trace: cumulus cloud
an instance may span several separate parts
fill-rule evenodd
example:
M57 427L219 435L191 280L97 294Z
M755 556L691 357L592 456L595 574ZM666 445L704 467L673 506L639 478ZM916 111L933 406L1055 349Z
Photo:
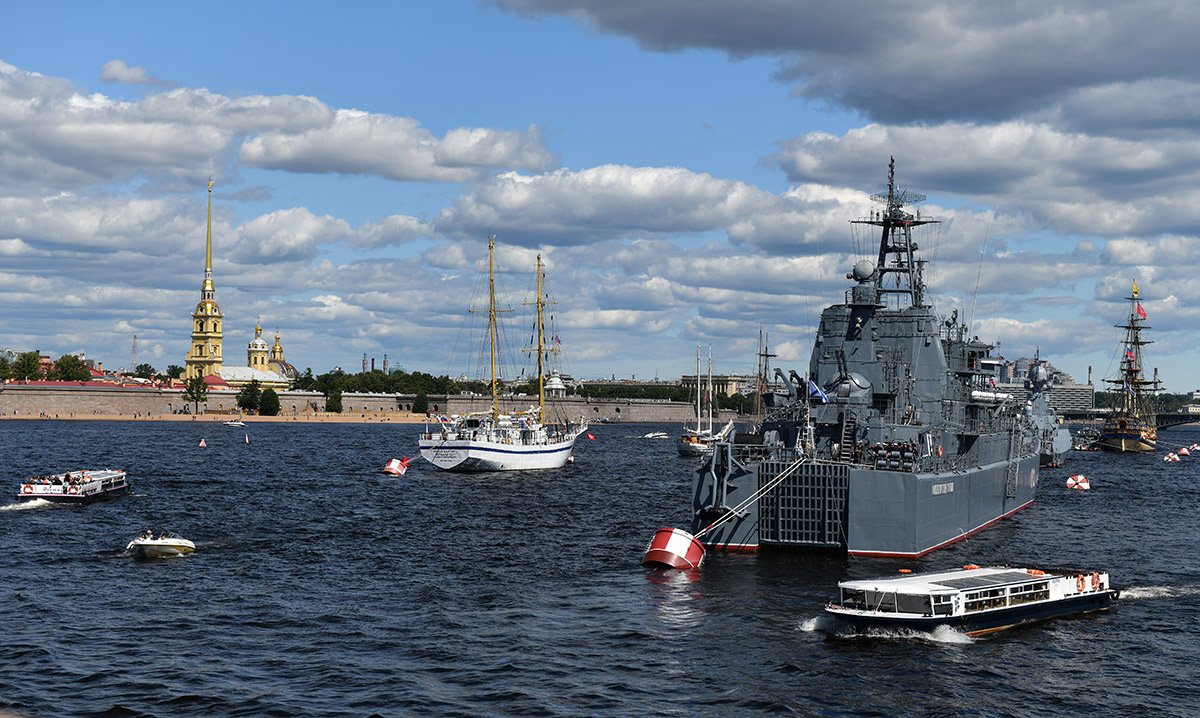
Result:
M247 140L240 149L240 159L248 165L296 172L374 175L400 181L468 181L482 176L487 170L498 168L544 169L552 164L552 158L540 144L536 127L524 132L491 130L481 128L452 130L440 140L412 118L376 114L357 110L338 110L330 123L301 132L271 131Z
M105 63L102 68L100 79L105 82L161 86L171 87L175 84L171 82L151 76L146 68L138 66L130 66L120 59L114 59Z

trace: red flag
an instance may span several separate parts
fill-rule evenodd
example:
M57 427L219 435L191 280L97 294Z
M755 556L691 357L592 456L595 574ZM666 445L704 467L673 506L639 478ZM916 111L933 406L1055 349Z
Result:
M591 440L595 440L595 436L589 432L586 435L587 439Z
M1146 319L1147 315L1145 311L1139 302L1136 306L1136 311L1138 316L1142 319Z

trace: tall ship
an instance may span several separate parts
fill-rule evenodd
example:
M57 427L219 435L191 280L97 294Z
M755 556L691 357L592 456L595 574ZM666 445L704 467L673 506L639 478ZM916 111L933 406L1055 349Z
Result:
M993 345L979 340L953 311L943 322L928 299L912 230L937 222L904 210L925 197L895 188L894 157L888 167L887 193L872 197L885 207L851 223L878 236L878 257L858 261L846 277L852 282L842 301L823 310L806 376L775 370L787 394L770 393L761 426L717 444L711 458L698 470L694 491L691 533L708 548L752 551L771 548L826 549L858 556L917 557L974 534L1032 504L1039 475L1040 433L1025 419L1023 403L989 385Z
M733 428L733 421L728 422L720 431L714 431L713 418L713 407L714 401L712 377L712 365L711 346L709 351L707 387L704 391L704 405L702 406L702 387L700 373L700 346L696 346L696 428L685 427L684 432L677 444L678 453L684 457L698 457L711 454L713 447L718 441L727 437ZM707 408L707 428L702 423L702 417Z
M495 235L488 237L488 290L487 331L490 345L491 387L490 410L440 418L436 429L427 427L418 440L421 456L442 470L467 472L550 469L563 467L570 461L576 440L588 427L582 416L578 423L547 423L545 410L546 382L543 361L547 354L543 312L546 302L542 289L543 271L540 254L536 258L536 338L538 405L525 411L501 412L499 398L499 379L497 369L498 324L495 286L494 253Z
M1145 325L1147 315L1140 301L1138 287L1134 280L1130 297L1125 297L1130 303L1127 323L1116 326L1124 331L1118 377L1104 380L1115 388L1122 402L1103 423L1097 445L1104 450L1122 452L1147 452L1155 450L1157 438L1156 419L1151 398L1160 388L1159 378L1148 379L1144 377L1142 347L1153 342L1141 338L1141 332L1151 328Z

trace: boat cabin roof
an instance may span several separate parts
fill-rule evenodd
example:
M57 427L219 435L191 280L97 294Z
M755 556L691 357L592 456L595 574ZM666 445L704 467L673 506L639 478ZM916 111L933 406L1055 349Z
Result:
M1048 579L1054 577L1050 572L1032 573L1033 569L1006 567L982 567L970 569L962 568L939 572L918 574L906 574L868 579L838 582L842 590L859 590L913 594L954 593L963 590L993 588L1028 582L1039 578Z

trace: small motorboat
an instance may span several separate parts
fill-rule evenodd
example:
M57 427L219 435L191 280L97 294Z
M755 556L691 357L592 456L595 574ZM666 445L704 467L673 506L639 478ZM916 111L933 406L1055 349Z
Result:
M889 629L931 630L944 624L974 637L1021 624L1068 614L1105 610L1120 594L1109 585L1109 576L1105 572L1006 567L982 567L971 564L953 570L920 574L907 573L875 579L841 581L839 599L827 605L824 612L841 623L850 625L856 633L870 628Z
M171 532L160 532L156 537L153 531L147 530L128 544L126 550L139 558L162 558L189 555L195 551L195 543Z
M224 426L236 428L241 428L246 426L245 422L240 420L231 420L223 422Z
M668 438L667 432L661 431L657 431L655 432L650 432L642 436L642 438L649 439L664 439Z

